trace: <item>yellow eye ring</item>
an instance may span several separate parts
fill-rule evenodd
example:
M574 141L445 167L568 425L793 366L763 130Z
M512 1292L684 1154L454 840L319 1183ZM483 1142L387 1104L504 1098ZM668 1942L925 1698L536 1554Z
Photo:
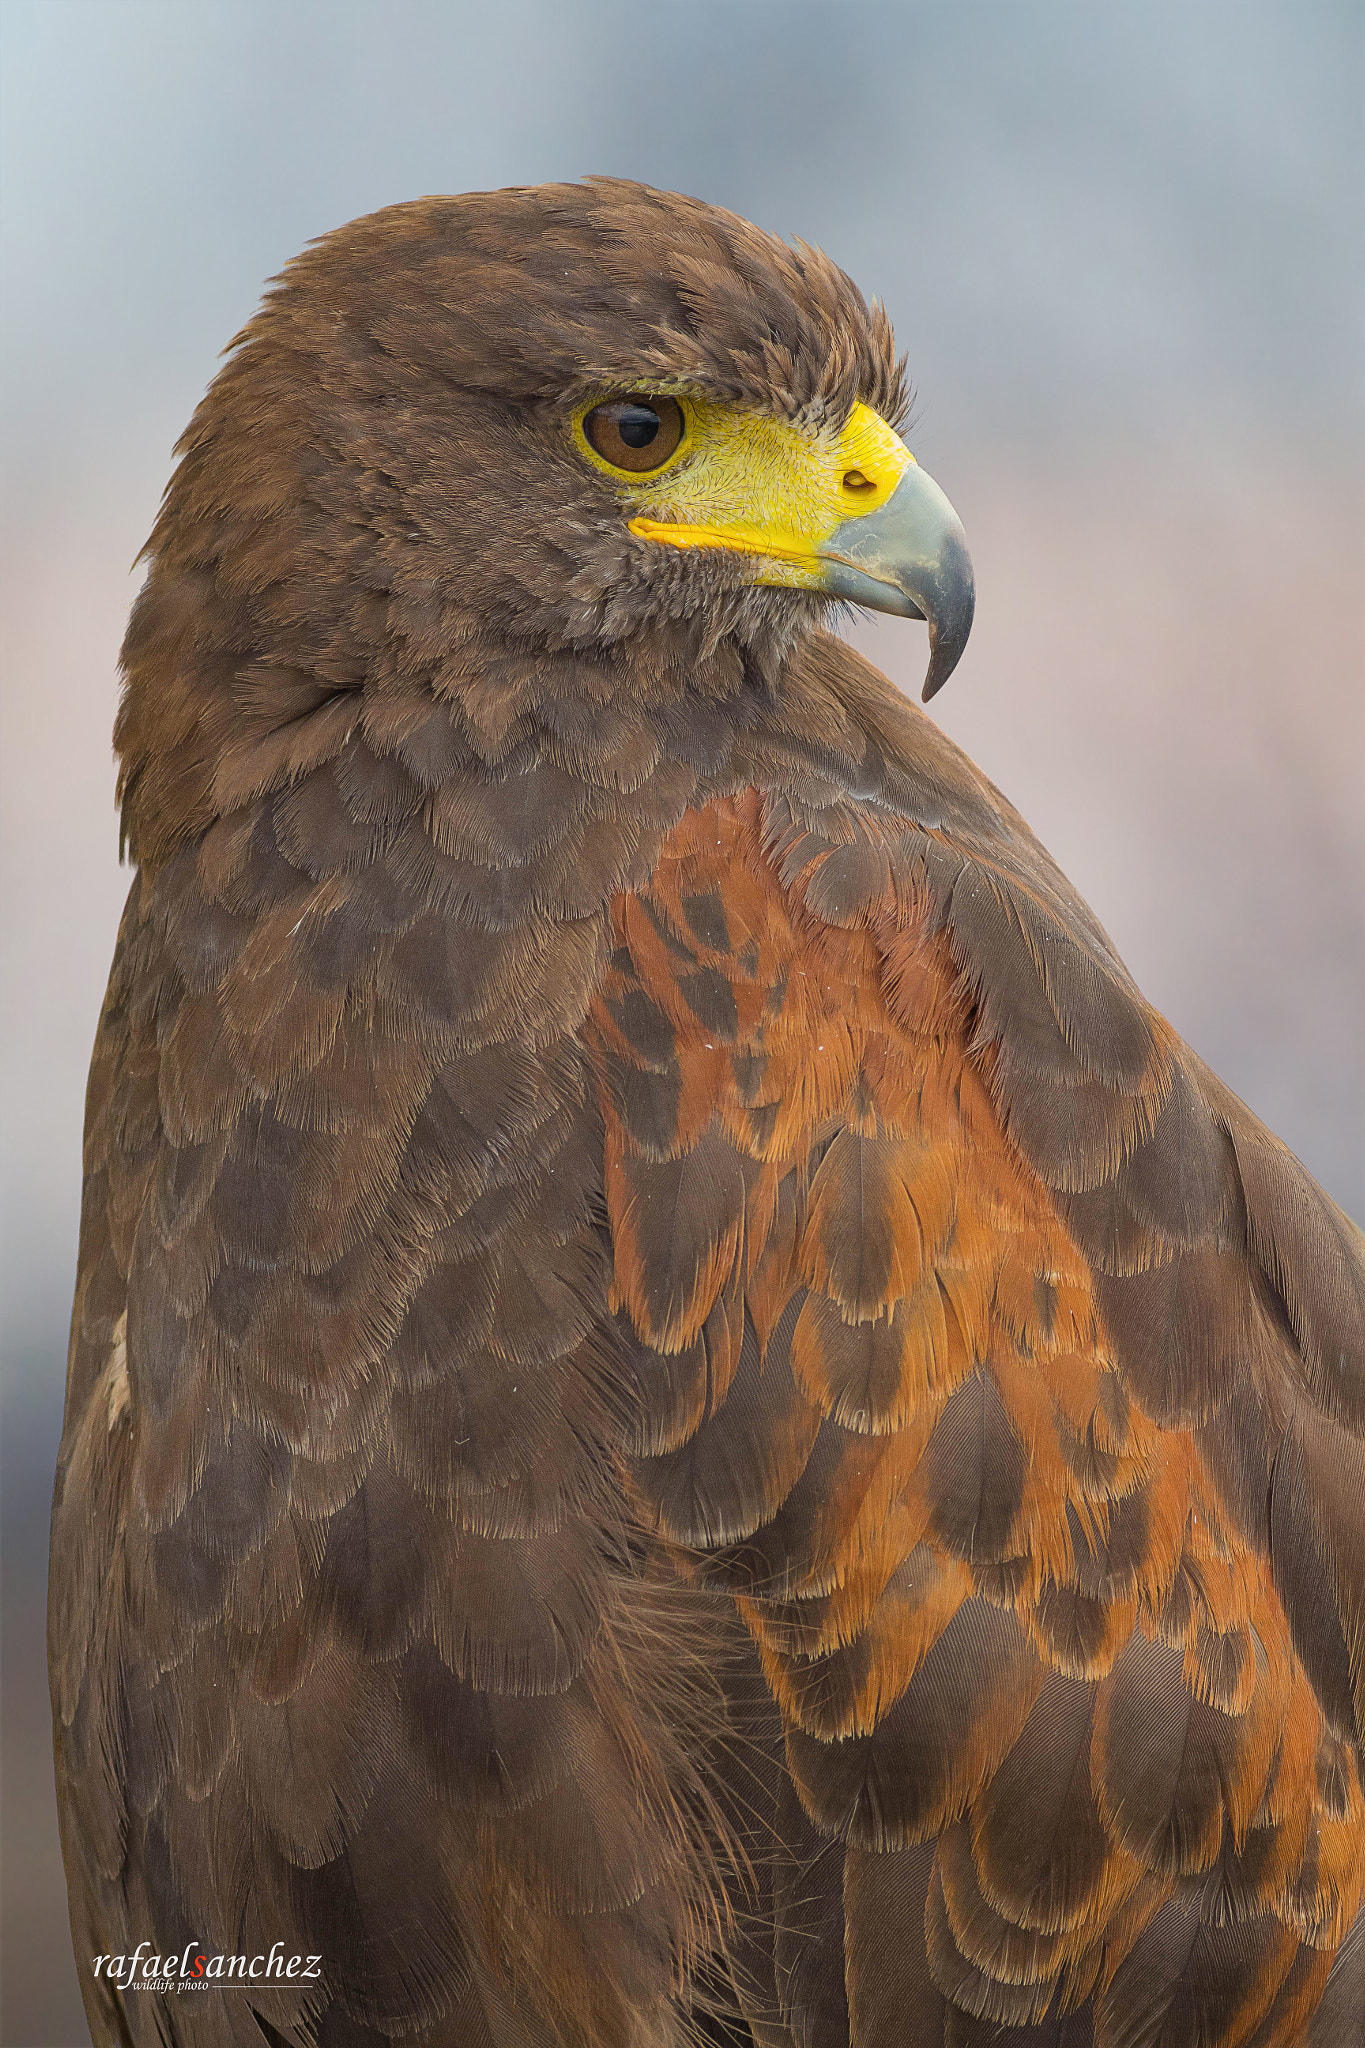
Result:
M666 394L635 392L589 403L573 417L574 437L580 453L601 471L619 481L635 482L658 477L689 450L691 424L685 402Z

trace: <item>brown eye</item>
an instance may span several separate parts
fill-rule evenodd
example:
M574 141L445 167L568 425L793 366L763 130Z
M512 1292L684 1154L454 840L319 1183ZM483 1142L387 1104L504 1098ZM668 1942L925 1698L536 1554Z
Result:
M594 408L584 419L583 426L587 441L603 459L618 469L644 474L659 469L676 450L684 434L684 415L676 399L666 396L640 394L610 401Z

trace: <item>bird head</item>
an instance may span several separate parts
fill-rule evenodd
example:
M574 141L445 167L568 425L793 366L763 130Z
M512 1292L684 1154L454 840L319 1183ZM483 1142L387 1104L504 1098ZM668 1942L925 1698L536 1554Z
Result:
M973 612L972 570L957 515L899 437L908 397L888 318L819 250L788 244L702 202L619 181L429 199L386 209L321 238L289 266L236 342L191 424L148 551L153 565L123 652L129 687L120 726L126 818L172 768L138 756L164 752L178 713L163 679L187 659L220 702L189 731L175 774L212 780L211 752L227 727L306 713L310 692L378 692L393 674L450 693L476 645L482 660L568 657L629 681L703 672L719 650L770 682L796 642L849 602L929 621L928 697L944 683L964 648Z

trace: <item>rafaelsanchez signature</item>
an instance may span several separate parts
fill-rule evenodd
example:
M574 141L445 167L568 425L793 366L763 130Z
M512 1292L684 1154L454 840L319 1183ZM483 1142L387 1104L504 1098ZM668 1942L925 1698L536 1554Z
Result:
M281 1942L273 1943L269 1956L211 1954L193 1942L180 1955L149 1954L149 1944L144 1940L131 1955L99 1955L92 1959L93 1973L124 1990L175 1991L240 1988L265 1982L296 1981L320 1978L321 1955L284 1955Z

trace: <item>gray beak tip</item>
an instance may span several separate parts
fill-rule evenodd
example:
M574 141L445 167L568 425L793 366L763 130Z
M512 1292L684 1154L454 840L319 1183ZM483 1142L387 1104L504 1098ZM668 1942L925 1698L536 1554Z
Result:
M942 689L960 661L972 629L975 601L974 575L970 557L959 528L945 537L938 586L940 602L929 616L930 660L922 691L922 701L927 703Z

